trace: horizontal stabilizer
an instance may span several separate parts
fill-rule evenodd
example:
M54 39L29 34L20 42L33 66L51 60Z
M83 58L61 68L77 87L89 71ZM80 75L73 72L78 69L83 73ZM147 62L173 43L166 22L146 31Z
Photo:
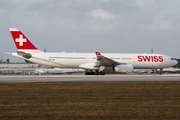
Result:
M12 54L9 52L4 52L4 53L8 54Z
M17 54L27 59L31 58L32 57L30 53L26 53L22 51L17 51Z

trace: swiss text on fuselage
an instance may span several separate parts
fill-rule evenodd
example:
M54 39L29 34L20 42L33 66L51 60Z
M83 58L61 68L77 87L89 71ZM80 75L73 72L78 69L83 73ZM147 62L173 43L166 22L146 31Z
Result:
M139 55L138 57L138 61L141 62L163 62L164 61L163 56L143 56Z

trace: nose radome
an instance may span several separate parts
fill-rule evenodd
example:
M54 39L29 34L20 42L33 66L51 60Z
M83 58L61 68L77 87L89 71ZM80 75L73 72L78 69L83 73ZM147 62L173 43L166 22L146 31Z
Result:
M179 63L178 62L177 60L174 60L174 63L175 65Z

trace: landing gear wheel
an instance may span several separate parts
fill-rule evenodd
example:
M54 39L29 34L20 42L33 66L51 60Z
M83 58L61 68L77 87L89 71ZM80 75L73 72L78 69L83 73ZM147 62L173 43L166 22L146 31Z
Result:
M96 73L92 71L90 72L85 72L85 75L94 75Z
M163 72L159 72L160 75L163 75Z
M99 75L100 74L99 71L96 70L94 73L94 75Z
M101 71L100 72L99 74L101 75L105 75L105 72Z
M159 74L162 75L163 73L162 69L160 69Z
M90 73L89 72L85 72L85 75L90 75Z

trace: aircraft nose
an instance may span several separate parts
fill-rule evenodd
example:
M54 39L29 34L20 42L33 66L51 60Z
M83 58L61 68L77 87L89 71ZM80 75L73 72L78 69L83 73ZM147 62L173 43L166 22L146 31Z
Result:
M173 61L174 65L178 64L178 62L179 61L175 60Z

